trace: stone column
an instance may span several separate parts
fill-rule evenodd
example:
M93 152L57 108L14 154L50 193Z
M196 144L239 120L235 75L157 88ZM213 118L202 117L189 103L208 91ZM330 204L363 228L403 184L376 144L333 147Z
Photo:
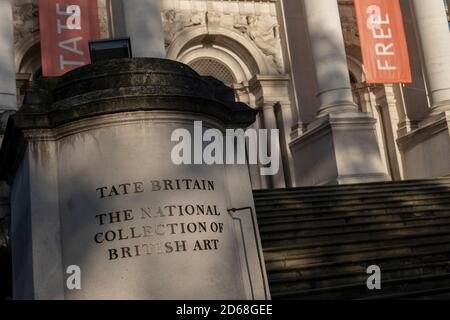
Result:
M164 44L164 38L161 15L160 0L127 0L122 2L126 31L127 35L131 38L133 57L147 57L164 58L166 55Z
M450 102L450 63L447 59L450 55L450 39L448 22L443 1L435 0L422 1L418 0L412 0L408 2L415 19L416 28L421 48L423 69L425 74L430 103L429 117L424 116L418 108L406 108L403 123L401 127L402 136L396 141L402 155L402 159L405 179L415 179L434 178L448 175L450 171L450 164L448 160L450 156ZM417 96L413 95L411 91L404 95L405 99L405 105L410 107L411 102L417 106Z
M270 131L278 129L277 121L274 107L277 102L265 102L261 105L260 109L263 114L264 128ZM286 188L286 184L283 165L281 150L281 141L278 141L279 143L280 156L279 163L280 168L277 174L269 177L270 181L270 188ZM271 149L271 145L269 143L268 149L270 153L275 152L275 151Z
M450 110L450 36L448 22L443 1L439 0L413 0L413 4L420 38L422 45L423 58L432 102L431 114L438 114Z
M318 115L321 116L331 113L342 112L357 112L357 107L353 101L343 35L341 25L337 0L304 0L307 25L312 53L315 65L315 70L318 88L318 93L321 103L319 110Z
M262 117L263 127L268 130L279 129L275 112L274 106L279 103L284 101L288 95L288 92L286 84L289 78L282 76L277 76L257 75L251 79L249 84L252 92L255 96L256 100L255 104L259 107ZM279 158L280 168L277 174L272 176L266 176L269 188L286 188L285 169L283 165L283 156L287 158L289 155L282 154L281 145L282 141L280 141L280 160Z
M0 3L0 114L7 110L17 110L16 93L16 84L14 54L13 18L12 13L12 0L2 0Z
M320 100L320 104L317 119L309 124L306 132L301 136L293 140L290 145L295 165L296 179L296 186L361 183L390 180L387 169L382 160L376 133L376 121L370 114L359 111L357 106L354 102L348 68L337 0L304 0L304 15L306 19L306 27L309 35L311 50L317 82L317 95Z

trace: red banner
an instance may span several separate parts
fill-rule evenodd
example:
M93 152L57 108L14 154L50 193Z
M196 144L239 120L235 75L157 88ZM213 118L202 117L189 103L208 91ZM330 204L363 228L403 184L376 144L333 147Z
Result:
M69 71L86 64L90 64L90 59L88 41L100 38L97 1L89 0L40 0L39 6L40 18L41 51L42 61L42 71L44 76L59 76Z
M403 21L399 0L355 0L355 5L366 76L367 83L412 83L411 76L410 64Z

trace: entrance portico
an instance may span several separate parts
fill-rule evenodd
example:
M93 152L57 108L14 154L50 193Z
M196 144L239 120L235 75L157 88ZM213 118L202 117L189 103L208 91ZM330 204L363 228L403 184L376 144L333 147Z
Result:
M336 0L297 1L140 0L98 0L102 37L131 36L134 57L167 57L187 64L199 72L214 76L234 87L237 98L260 112L255 128L264 129L280 128L281 163L282 167L278 175L270 178L251 175L254 188L277 188L332 183L342 183L436 176L449 173L450 169L441 161L430 156L433 152L431 146L439 145L439 149L446 150L447 138L443 137L447 124L450 94L449 63L450 45L445 7L441 0L421 1L400 1L404 18L413 76L412 85L390 85L368 86L365 82L364 69L352 2ZM34 0L1 1L0 57L3 66L0 70L0 108L3 112L3 127L9 114L17 110L15 76L18 82L23 83L39 75L39 33L36 13L38 1ZM378 48L381 54L388 53L389 47ZM390 67L380 58L379 67ZM23 96L26 87L21 85L19 97ZM417 157L428 159L422 166ZM30 28L30 19L35 19L34 28ZM435 141L437 129L441 138ZM317 157L322 160L308 163Z

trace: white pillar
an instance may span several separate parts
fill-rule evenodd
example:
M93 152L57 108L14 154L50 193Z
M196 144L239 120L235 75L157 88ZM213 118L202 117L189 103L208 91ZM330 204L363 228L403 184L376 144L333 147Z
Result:
M432 103L432 113L437 114L446 111L450 111L450 35L447 17L443 0L413 0L414 9L418 28L418 32L421 40L423 56Z
M304 0L305 10L310 43L313 56L318 87L318 96L321 102L321 106L319 110L319 117L330 113L345 112L357 112L357 107L353 100L344 42L337 0Z
M16 76L15 69L14 48L13 22L12 9L12 0L1 0L0 3L0 113L6 110L17 110L16 85Z
M275 102L266 102L260 107L263 113L264 129L271 130L278 129L277 121L274 108ZM276 175L269 176L270 188L275 188L277 189L282 188L286 188L286 183L284 174L284 170L281 151L281 141L279 141L280 158L279 161L279 170ZM269 143L268 148L269 151L272 155L273 150L271 150L271 146Z
M123 0L123 11L127 35L131 38L133 57L146 57L165 58L166 54L164 44L164 38L161 15L160 0Z

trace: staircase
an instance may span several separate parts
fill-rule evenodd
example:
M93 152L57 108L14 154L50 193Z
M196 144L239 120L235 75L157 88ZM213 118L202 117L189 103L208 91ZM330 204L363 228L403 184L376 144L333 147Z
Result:
M277 299L450 299L450 178L443 179L336 186L331 186L259 191L254 192L256 208L272 298ZM382 290L367 290L367 266L378 265L382 272Z

